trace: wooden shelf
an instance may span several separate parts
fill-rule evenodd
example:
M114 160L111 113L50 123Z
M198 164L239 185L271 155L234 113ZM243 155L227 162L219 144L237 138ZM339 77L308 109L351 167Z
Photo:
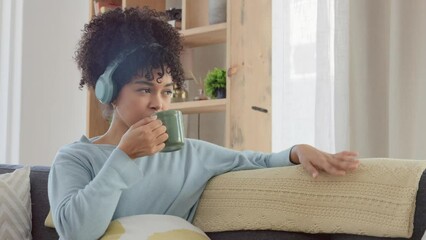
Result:
M227 23L219 23L221 24L207 25L209 26L198 27L180 31L181 34L184 39L184 45L187 47L197 47L215 44L224 43L226 42L226 29Z
M213 100L191 101L186 102L182 102L172 103L170 109L174 109L182 111L183 114L201 113L216 112L224 112L226 109L226 99L217 99Z

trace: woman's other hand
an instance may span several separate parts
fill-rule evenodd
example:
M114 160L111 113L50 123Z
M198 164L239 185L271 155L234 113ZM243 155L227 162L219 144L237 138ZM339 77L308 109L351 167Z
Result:
M332 154L321 151L309 145L303 144L294 146L291 152L291 159L293 163L297 164L301 164L314 178L318 176L321 171L334 175L343 176L349 171L354 170L359 166L359 162L356 158L358 154L355 152L347 151L343 151L338 153Z
M118 145L118 148L127 154L132 159L140 157L152 155L162 150L165 146L164 142L168 139L168 135L166 132L166 127L162 124L161 120L157 120L157 116L153 115L153 116L145 118L139 121L132 125L122 137Z

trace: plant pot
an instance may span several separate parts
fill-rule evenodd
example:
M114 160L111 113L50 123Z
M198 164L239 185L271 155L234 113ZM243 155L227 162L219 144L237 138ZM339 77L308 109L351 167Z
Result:
M226 98L226 88L220 88L215 91L215 96L217 99L221 99Z
M214 24L219 23L226 22L227 18L226 16L227 14L227 1L225 0L209 0L208 5L209 3L209 24Z

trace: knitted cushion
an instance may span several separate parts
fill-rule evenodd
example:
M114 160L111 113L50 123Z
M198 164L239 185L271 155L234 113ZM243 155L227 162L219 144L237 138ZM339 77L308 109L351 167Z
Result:
M218 176L211 180L204 191L195 216L194 224L206 232L265 229L287 231L313 233L345 233L363 235L393 237L411 237L413 230L413 222L415 206L415 199L421 174L426 168L426 161L391 159L362 159L359 168L343 177L332 176L324 174L314 179L300 166L233 172Z

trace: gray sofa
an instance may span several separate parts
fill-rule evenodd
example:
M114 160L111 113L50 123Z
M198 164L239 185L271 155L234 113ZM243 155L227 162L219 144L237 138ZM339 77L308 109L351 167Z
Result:
M50 167L37 166L31 168L30 179L31 183L32 221L32 235L34 240L42 240L59 239L55 230L44 226L44 221L48 213L49 209L47 190L47 184L49 171ZM382 238L362 236L342 234L310 234L279 231L234 231L232 232L227 232L207 233L212 240L289 240L293 239L300 240L315 240L319 239L330 240L368 240L391 239L405 239L403 238ZM416 240L420 240L426 230L426 170L422 176L419 185L419 189L417 194L414 224L414 232L411 239ZM17 165L6 165L0 164L0 174L14 171L17 168L22 167Z

